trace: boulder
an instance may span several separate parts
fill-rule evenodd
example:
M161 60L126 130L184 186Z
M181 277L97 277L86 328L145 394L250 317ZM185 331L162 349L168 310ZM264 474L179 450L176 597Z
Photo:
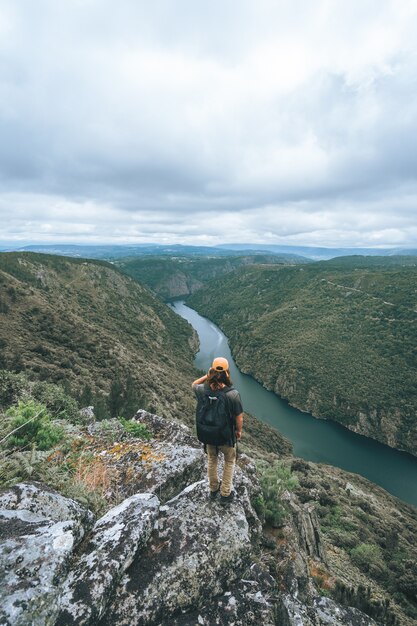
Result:
M111 595L121 576L130 565L134 556L146 545L159 510L159 501L153 494L138 494L131 497L109 511L96 523L80 557L73 567L65 583L60 601L61 610L56 625L80 625L93 623L102 616Z
M34 626L42 626L54 624L58 610L58 598L61 585L65 577L73 550L83 537L85 531L84 524L91 524L92 514L79 504L39 484L25 484L21 483L2 493L0 497L0 577L2 581L0 592L0 622L5 625Z
M74 500L64 497L53 489L41 483L34 482L20 483L0 492L0 509L13 510L25 510L42 516L43 518L55 521L63 521L72 520L84 527L92 524L94 517L91 511Z
M291 493L287 492L283 494L283 499L287 502L289 510L291 514L296 531L295 535L298 539L301 550L308 556L319 560L324 563L326 562L326 555L324 546L321 540L320 525L314 503L310 502L305 503L301 503L297 497Z
M150 453L156 460L150 464L148 470L138 472L138 478L132 481L126 493L143 491L155 493L162 503L172 498L180 492L188 485L201 479L205 464L205 456L202 449L180 444L156 440L150 443Z
M161 507L156 527L145 551L135 559L122 578L115 594L117 599L108 610L100 625L141 625L165 623L172 623L172 618L183 610L198 609L210 603L212 598L219 595L241 576L250 562L253 538L258 536L260 524L253 510L249 522L245 510L251 505L246 487L238 476L235 486L237 497L234 502L223 507L218 500L211 501L208 497L208 486L206 480L192 484L171 500Z

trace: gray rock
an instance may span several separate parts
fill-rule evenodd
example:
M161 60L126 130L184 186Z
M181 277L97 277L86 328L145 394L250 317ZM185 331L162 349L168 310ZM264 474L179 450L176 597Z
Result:
M21 483L0 495L0 577L2 582L0 590L0 624L42 626L54 624L58 610L58 596L62 582L65 577L73 551L84 535L84 524L90 524L93 516L89 511L77 503L37 484L25 484Z
M210 602L212 597L220 595L226 587L239 578L249 563L252 549L251 539L259 533L259 522L250 525L244 509L250 505L247 490L243 483L236 485L238 496L234 502L225 507L218 502L208 500L208 483L204 480L190 486L160 509L160 516L147 548L132 564L122 578L116 593L116 600L107 612L100 624L111 626L157 624L164 620L167 624L171 618L183 610L199 608ZM252 511L252 520L258 519Z
M124 490L126 496L139 492L154 492L163 503L172 498L188 485L201 479L204 469L206 459L202 446L185 425L171 420L167 420L142 410L137 412L133 419L145 425L154 437L149 443L150 455L151 459L144 462L139 454L136 460L131 453L125 462L124 456L120 460L120 464L130 468L137 478L135 480L127 481Z
M79 413L82 420L86 422L91 422L89 421L94 420L94 406L88 406L80 409Z
M200 449L177 443L177 444L157 440L150 444L153 457L157 459L146 472L138 471L139 478L130 484L127 493L142 491L155 493L162 503L172 498L180 492L188 485L200 480L204 471L205 457L204 452Z
M112 418L108 419L89 423L87 429L88 434L96 438L106 441L112 442L119 441L124 438L127 438L127 434L125 429L119 419Z
M150 430L154 437L158 438L166 442L177 443L189 446L193 448L201 449L202 445L191 432L191 431L185 424L173 420L169 420L143 410L139 410L132 419L145 425Z
M167 622L162 622L168 626L193 626L197 624L203 626L276 626L276 613L275 608L277 588L274 579L259 564L253 564L245 573L244 577L232 585L221 595L213 599L200 609L172 618Z
M315 512L310 505L301 503L295 495L284 491L283 497L290 513L282 530L284 540L279 547L279 575L280 583L284 593L288 595L289 606L292 606L293 599L297 599L294 606L298 607L300 603L311 604L313 599L317 594L310 572L310 566L313 561L319 566L323 566L325 562L325 552L321 540L319 523Z
M60 602L61 609L56 625L80 625L93 623L102 616L111 595L121 576L130 565L135 554L146 545L159 510L159 501L153 494L137 494L126 500L106 513L94 526L87 545L65 583Z
M92 513L87 508L71 499L64 497L54 490L41 483L35 482L29 482L27 483L20 483L0 492L0 509L13 510L25 510L41 516L45 519L56 521L63 521L72 520L87 526L92 524L94 517Z
M326 562L325 548L321 539L320 526L314 503L309 502L302 504L294 494L288 492L283 495L283 499L287 502L296 528L299 544L303 552L308 556L319 560L324 563Z
M317 626L308 613L307 608L298 598L296 594L287 594L283 593L280 598L280 610L278 623L282 626Z
M296 595L284 594L280 597L280 610L277 623L281 626L381 626L370 617L354 607L346 607L339 604L327 597L315 597L311 603L303 603Z
M357 609L352 607L345 607L338 604L329 598L325 597L319 597L314 599L314 608L317 619L316 623L322 626L378 626L377 622Z

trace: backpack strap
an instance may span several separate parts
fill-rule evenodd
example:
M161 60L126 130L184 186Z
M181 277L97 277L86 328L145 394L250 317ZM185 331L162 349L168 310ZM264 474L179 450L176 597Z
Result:
M227 388L227 390L222 390L224 394L226 401L226 405L228 412L228 417L232 432L231 446L237 445L236 432L236 426L235 421L232 417L229 411L229 408L227 402L227 396L229 392L235 391L235 389L232 385L231 387Z

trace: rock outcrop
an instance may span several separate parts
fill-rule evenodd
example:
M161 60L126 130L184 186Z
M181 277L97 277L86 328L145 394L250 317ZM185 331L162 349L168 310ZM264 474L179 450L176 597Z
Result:
M115 624L130 626L134 624L156 624L167 621L179 611L203 606L209 597L216 597L241 575L250 562L252 547L251 539L253 530L246 516L243 500L247 500L244 486L239 484L236 490L243 496L225 510L218 502L208 501L206 480L202 480L188 487L162 507L156 527L143 557L135 562L124 576L116 593L117 601L108 612L102 624L108 626ZM255 526L255 532L260 530Z
M218 499L209 499L204 458L200 446L185 427L140 410L136 416L153 433L149 445L153 452L147 473L133 483L138 491L111 509L92 526L92 514L79 504L39 484L20 484L0 495L0 528L3 539L0 553L2 610L0 620L6 626L71 626L80 625L121 626L253 626L261 624L265 626L374 626L374 622L355 609L347 609L318 594L310 575L311 559L322 564L326 558L315 513L311 507L286 494L291 515L281 535L279 560L271 569L261 522L252 504L261 496L255 468L248 457L242 457L234 477L235 500L224 507ZM161 492L165 497L162 505L157 497ZM198 478L189 484L190 477Z
M34 626L42 626L53 624L59 609L58 600L61 585L64 581L72 554L91 524L93 515L79 504L41 485L33 484L18 484L0 496L0 573L1 577L0 596L1 603L0 616L0 623L5 625L30 624Z
M113 592L118 581L129 566L138 550L146 545L159 509L159 500L151 494L141 493L127 499L98 520L93 528L87 544L65 582L60 599L60 613L56 624L80 626L91 623L101 617L105 611L108 596Z

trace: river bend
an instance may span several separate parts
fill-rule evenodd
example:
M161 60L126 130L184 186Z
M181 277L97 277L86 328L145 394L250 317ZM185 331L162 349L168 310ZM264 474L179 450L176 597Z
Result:
M292 442L295 455L314 462L330 464L351 472L359 474L379 485L394 495L417 507L417 458L389 447L374 440L357 434L332 421L317 419L308 413L302 412L294 408L274 393L267 390L253 378L240 372L233 359L226 336L214 323L200 315L181 301L176 301L171 304L174 311L189 322L199 334L200 348L195 358L195 366L206 371L215 356L223 356L228 359L233 382L241 395L244 409L275 428Z

